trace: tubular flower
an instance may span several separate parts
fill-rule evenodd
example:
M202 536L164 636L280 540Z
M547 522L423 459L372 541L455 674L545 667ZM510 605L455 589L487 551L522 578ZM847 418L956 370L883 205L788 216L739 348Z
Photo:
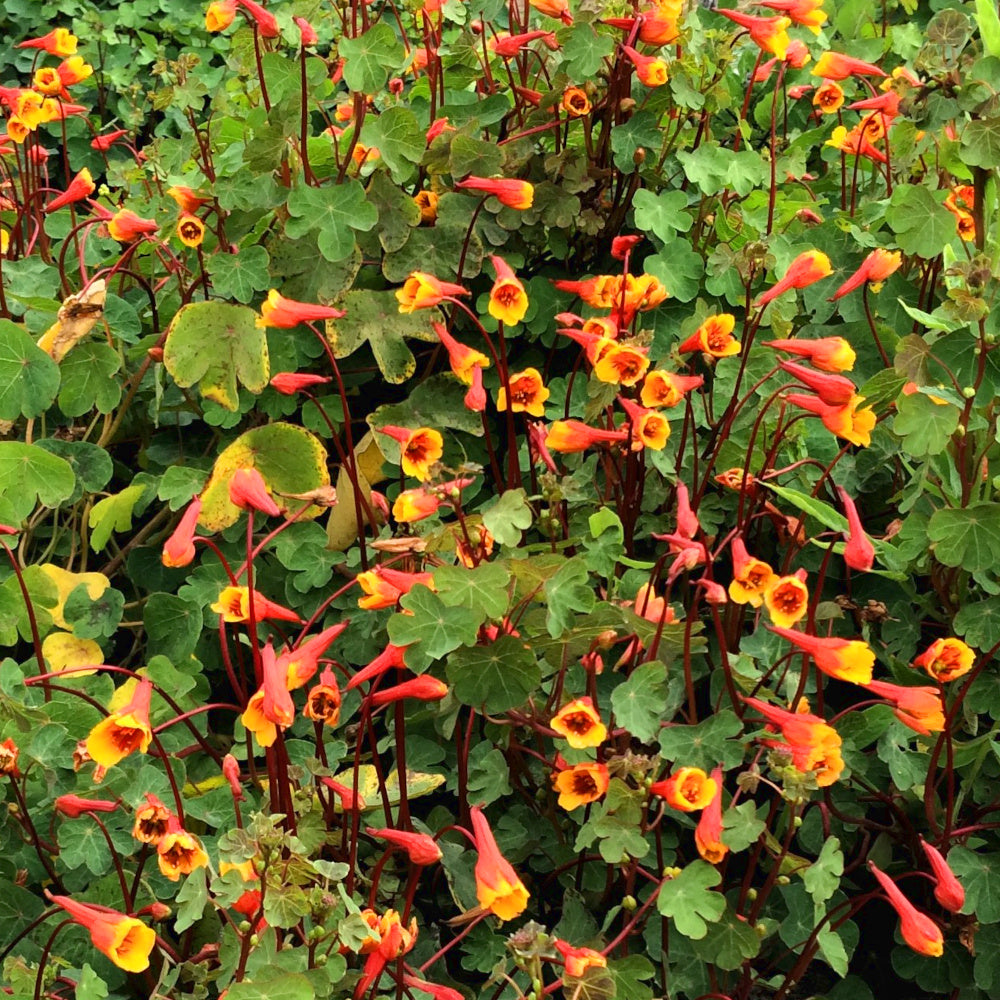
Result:
M851 380L842 375L816 371L790 361L783 360L778 363L782 369L815 392L823 403L832 406L840 406L850 402L855 394L856 388Z
M435 840L427 834L386 828L378 829L366 828L366 832L371 836L382 839L405 851L411 862L419 866L428 866L436 863L442 859L442 853Z
M529 0L530 6L541 13L553 17L558 18L568 25L573 24L573 18L569 11L569 7L568 0Z
M936 884L934 895L942 907L953 913L960 913L965 901L965 892L963 887L948 864L945 858L937 848L927 842L921 837L920 842L933 871Z
M200 497L194 497L174 531L164 544L161 556L162 565L172 568L184 567L192 562L196 553L194 542L198 519L200 515L202 504Z
M430 478L430 469L443 455L443 438L438 431L425 426L412 431L395 425L387 425L378 429L380 433L390 436L400 444L400 463L404 474L413 476L422 482Z
M135 213L127 209L121 209L107 223L108 231L112 238L123 243L129 243L134 242L145 235L150 235L158 231L158 227L154 220L141 218Z
M809 593L804 581L794 574L774 579L763 595L763 602L776 625L787 628L801 620L808 611Z
M156 933L137 919L117 912L111 909L78 902L67 896L53 895L45 890L47 898L68 913L73 921L88 930L94 946L120 968L129 972L141 972L149 968L149 956L156 942Z
M607 960L605 956L596 950L585 947L576 947L561 939L556 938L551 942L563 957L566 974L571 977L579 978L583 976L588 968L606 968Z
M459 342L451 335L443 324L434 321L431 326L448 353L450 368L463 384L471 385L473 381L475 370L490 367L490 360L482 353Z
M201 219L192 214L183 214L179 219L176 226L176 233L183 245L192 248L198 248L204 240L205 226Z
M383 651L373 660L354 674L346 684L346 689L350 690L365 682L380 676L391 668L405 669L405 655L406 647L400 647L389 643Z
M172 198L184 214L194 214L203 206L212 202L212 197L200 196L189 187L181 185L175 185L168 188L165 193Z
M48 96L60 95L63 91L62 80L57 70L51 67L42 67L35 71L32 80L32 88L37 91Z
M700 767L681 767L667 779L655 782L649 788L650 792L665 799L669 806L684 812L692 812L707 807L715 796L718 787L714 779L710 778Z
M834 114L844 105L844 95L843 90L837 82L832 80L825 80L822 85L813 92L812 104L825 114Z
M259 326L291 329L302 323L342 318L347 313L336 308L301 302L281 296L275 289L271 289L261 307Z
M84 61L82 57L74 55L67 58L55 69L63 88L62 93L67 99L69 96L65 89L90 77L94 71L92 66Z
M392 506L392 516L396 520L410 525L435 514L441 506L443 502L439 497L423 488L418 488L405 491L399 494Z
M234 623L250 621L250 590L245 586L229 586L223 589L217 601L209 606L211 610L221 615L226 623ZM303 619L295 612L271 601L254 589L253 594L253 607L257 621L265 619L298 623Z
M356 794L352 788L330 778L324 777L320 779L323 785L336 794L339 800L341 809L346 812L366 809L365 799L360 793Z
M647 373L640 391L640 400L644 406L672 408L680 403L688 392L702 386L704 382L703 376L686 376L657 369Z
M701 857L711 864L719 864L729 851L729 847L722 841L723 826L722 821L722 803L723 773L721 765L712 770L710 779L715 785L715 791L711 801L704 807L694 833L695 845Z
M630 345L613 343L611 347L603 353L594 366L594 374L602 382L630 387L634 385L642 379L649 367L650 362L646 350Z
M436 1000L465 1000L464 995L457 990L446 986L425 981L404 972L403 981L405 986L428 994Z
M576 420L557 420L550 425L545 440L545 446L551 451L562 453L574 453L583 451L598 444L627 441L629 435L627 431L611 431L598 429Z
M107 152L119 139L128 134L128 129L118 129L104 135L95 137L91 142L91 147L100 152Z
M59 195L46 205L44 211L48 213L69 204L82 200L94 192L95 186L91 173L87 168L83 168L76 175L63 193Z
M885 154L873 146L865 132L858 127L853 128L850 132L843 126L837 126L825 144L846 153L863 156L882 164L887 162Z
M571 747L578 749L599 746L607 736L607 730L589 696L573 700L562 707L550 721L551 728L566 739Z
M726 17L747 30L752 40L763 50L780 59L784 59L790 42L787 30L792 21L787 17L763 17L746 14L735 10L717 9L716 12Z
M894 706L894 714L905 725L922 735L943 731L945 727L944 705L939 690L929 686L905 687L888 682L871 680L863 684L866 688L879 697L883 698Z
M631 34L638 20L638 40L642 43L658 47L675 41L680 33L677 25L680 15L680 4L669 2L655 3L639 12L639 17L613 18L603 19L605 23L624 30Z
M116 811L119 805L118 801L88 799L75 794L67 794L55 798L54 807L57 812L69 818L77 818L87 813L106 813Z
M733 335L735 316L727 313L721 313L707 318L696 331L677 347L681 353L700 351L713 357L720 358L739 354L742 345Z
M311 688L308 693L303 713L305 717L332 727L339 723L341 704L341 696L335 675L330 669L325 669L320 673L319 683Z
M299 645L293 650L284 652L277 657L277 668L285 671L287 690L296 690L308 682L317 672L320 657L325 653L328 646L346 630L350 622L341 622L323 630L315 636Z
M581 763L553 773L551 778L553 786L558 793L558 806L570 812L580 806L599 800L606 794L610 780L607 768L603 763Z
M939 682L944 683L962 676L971 670L975 660L975 653L965 642L953 637L936 640L927 650L914 660L914 665L923 668L931 677Z
M443 682L427 674L423 674L388 688L381 689L368 696L371 708L377 708L404 699L411 698L422 701L435 701L444 698L449 692L448 686Z
M53 29L45 35L18 43L17 48L30 48L39 49L58 57L63 58L76 54L79 39L67 29L62 27Z
M734 578L729 585L728 592L730 599L736 604L749 604L755 608L759 608L763 602L765 593L772 588L779 579L773 571L770 565L763 561L749 556L742 538L736 536L731 545Z
M274 16L253 0L235 0L237 6L242 8L254 23L261 36L265 38L280 38L280 31Z
M282 372L273 376L270 381L270 386L283 395L292 396L301 391L310 389L314 386L328 384L332 377L306 373Z
M174 815L170 809L156 796L151 793L145 793L146 803L135 810L133 830L133 837L140 842L156 846L167 832L169 821Z
M827 21L828 15L822 10L823 0L759 0L759 5L783 13L795 23L806 27L815 34L819 35L822 25Z
M615 304L622 287L620 276L612 275L598 275L591 278L579 281L565 279L553 280L552 284L557 290L565 291L578 296L587 304L600 309L611 309Z
M839 748L842 742L839 734L821 718L807 712L792 712L751 697L741 696L743 701L765 717L771 725L777 728L790 746L810 748L825 746Z
M152 693L152 682L144 677L137 684L130 701L120 709L111 712L108 716L93 727L86 740L86 749L92 759L103 768L112 767L134 751L146 753L152 740L152 730L148 719Z
M510 392L510 406L512 412L525 412L532 416L544 417L544 404L551 392L544 386L540 373L533 366L510 376L509 380ZM498 389L496 404L499 412L506 412L508 404L507 390L504 385Z
M858 408L865 398L858 396L853 396L850 402L837 406L825 403L816 397L797 393L788 393L784 396L788 401L820 417L825 427L837 436L861 447L868 447L871 442L871 432L877 420L876 416L871 407Z
M411 313L418 309L434 307L447 298L470 294L467 290L458 284L445 282L426 272L413 271L404 283L403 287L395 292L400 313Z
M816 250L811 250L798 255L790 264L782 278L770 289L757 298L754 308L762 308L789 289L801 289L809 286L831 274L832 270L829 259L826 254Z
M560 105L570 118L581 117L590 113L591 105L585 91L578 87L568 87L563 94Z
M553 32L542 30L535 30L515 35L508 35L491 39L487 44L488 49L498 56L509 58L516 56L522 49L533 41L542 39L545 45L553 50L558 48L559 44Z
M836 300L856 289L867 282L872 283L878 283L884 281L901 267L901 255L899 251L889 251L881 248L877 248L868 254L860 266L837 290L830 300Z
M206 30L211 33L221 32L230 26L235 18L236 10L236 0L213 0L206 9L205 24Z
M172 815L168 821L167 831L157 844L158 863L161 873L172 881L177 881L182 874L186 875L200 868L206 867L208 863L208 856L197 838L183 829L178 818Z
M573 328L560 328L556 332L568 337L583 347L588 361L595 365L617 343L614 339L602 333L580 330Z
M236 470L230 478L228 486L229 500L237 507L243 510L255 510L269 516L280 516L281 512L275 503L261 474L255 468L242 468Z
M355 577L367 596L359 599L359 607L366 609L377 609L394 605L400 596L409 592L412 587L419 584L434 590L433 576L429 573L415 573L405 572L377 565L374 569L359 574Z
M529 305L528 298L523 285L506 262L497 255L491 255L490 259L496 272L496 280L490 292L488 311L492 317L509 325L520 323L524 318Z
M826 51L819 58L811 71L813 75L837 81L846 79L853 75L867 75L885 77L887 74L877 66L843 54L831 51Z
M522 210L532 208L534 188L529 182L512 179L490 179L471 176L455 184L456 188L462 190L471 190L495 197L504 205L511 208Z
M639 587L634 601L630 602L636 614L640 617L654 624L659 624L662 620L669 624L673 619L672 610L666 602L665 598L661 596L656 596L654 588L648 582Z
M917 910L913 904L907 899L892 880L876 866L874 862L869 861L868 866L878 881L900 919L900 930L904 941L915 952L932 957L940 957L943 953L943 938L940 928L931 918Z
M529 893L514 870L500 852L486 817L478 807L472 807L470 815L478 857L475 869L475 876L478 902L483 909L488 910L505 922L520 915L526 907Z
M829 373L836 373L852 370L856 359L856 354L847 341L839 335L812 340L804 339L789 339L768 341L763 344L772 349L794 354L806 359L816 368Z
M836 637L816 637L772 624L771 630L810 655L819 670L831 677L857 684L868 685L871 681L875 656L866 643L860 640L848 640Z
M648 87L656 87L664 85L668 78L668 69L666 63L661 59L655 57L643 55L629 45L623 46L625 53L636 68L636 74L641 83Z
M865 532L855 505L852 498L842 487L838 487L838 494L843 505L848 522L848 531L845 536L844 560L850 568L859 571L869 571L874 563L875 552L874 547Z
M263 685L251 696L241 717L241 721L246 729L253 733L261 747L270 747L277 737L278 728L285 729L294 721L295 708L286 684L287 671L278 664L272 647L269 641L264 647L261 654L263 678Z
M670 426L667 420L656 410L644 408L630 400L619 397L619 401L625 409L629 417L632 436L631 448L634 452L647 448L654 450L663 450L670 435Z

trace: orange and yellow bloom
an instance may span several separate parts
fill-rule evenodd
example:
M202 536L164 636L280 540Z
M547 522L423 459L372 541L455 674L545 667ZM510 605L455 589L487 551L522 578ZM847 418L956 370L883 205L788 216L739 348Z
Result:
M668 778L654 783L650 787L650 792L665 799L670 806L681 811L688 812L696 811L707 807L715 797L718 786L714 779L708 776L700 767L681 767Z
M515 325L523 320L529 305L528 298L523 285L506 262L496 254L490 258L496 273L496 279L490 293L488 311L493 318L509 325Z
M869 685L872 681L872 670L876 657L865 641L857 640L848 640L837 637L818 637L774 625L770 629L811 656L818 669L829 676L856 684Z
M765 341L763 346L793 354L806 359L815 367L825 372L836 373L852 370L856 359L856 354L850 345L843 337L832 336L811 340L802 338Z
M681 353L699 351L716 358L728 357L739 353L742 345L733 335L735 324L735 316L728 313L721 313L707 318L696 331L677 347Z
M715 785L715 791L712 800L703 809L694 833L695 843L698 852L703 859L711 864L719 864L729 851L729 847L722 841L723 828L722 817L722 768L718 765L712 772L710 779Z
M849 56L832 51L825 51L819 58L811 71L813 75L836 81L843 80L853 75L870 75L884 78L887 74L877 66Z
M584 763L571 766L553 773L551 781L558 794L558 804L562 808L569 811L598 800L607 792L610 780L607 768L603 763Z
M393 425L378 428L379 432L391 437L400 444L400 464L404 474L413 476L422 482L430 478L430 468L443 456L443 437L436 429L424 427L413 430Z
M762 308L788 290L805 288L832 274L832 267L826 254L817 250L810 250L798 255L790 264L782 277L775 285L758 297L753 307L758 309Z
M646 350L635 346L612 342L610 347L601 354L594 365L594 374L600 381L630 387L640 381L648 370L650 362Z
M545 445L549 450L561 453L574 453L583 451L598 444L606 444L626 441L629 435L627 431L607 430L592 427L578 420L557 420L550 425L545 438Z
M402 288L396 290L395 296L399 304L399 312L405 314L412 313L418 309L434 307L446 299L469 294L468 290L457 284L443 281L426 272L414 271L407 278Z
M830 299L834 300L838 299L866 283L878 283L885 280L900 268L902 261L900 251L890 251L880 248L876 248L870 252L860 266L837 290Z
M336 726L340 719L341 695L334 673L330 669L325 669L320 673L319 683L315 685L309 690L303 713L305 717L328 726Z
M965 642L953 637L937 639L930 647L914 660L914 665L922 668L934 679L942 683L948 682L962 676L971 670L975 661L975 653Z
M671 408L679 404L688 392L702 386L704 382L703 376L686 376L658 369L647 372L640 393L640 400L644 406Z
M728 593L731 600L738 604L749 604L755 608L761 607L765 594L771 589L778 578L768 563L750 556L741 537L736 537L731 544L733 564L733 579L729 584Z
M158 863L161 873L172 881L177 881L182 874L186 875L200 868L207 867L208 857L200 842L196 837L184 830L176 816L172 815L167 823L167 830L157 844Z
M278 293L276 289L271 289L260 311L260 326L284 329L291 329L302 323L338 319L346 315L344 311L336 308L301 302L286 298Z
M892 704L894 715L905 725L922 735L943 731L946 723L943 700L938 689L928 686L902 686L887 682L870 680L863 685L869 690Z
M892 880L876 866L874 862L869 861L868 866L888 897L900 920L900 931L904 941L915 952L931 957L940 957L943 953L943 938L940 928L931 918L918 910L903 894Z
M470 190L495 197L505 206L520 210L525 210L532 207L534 190L532 185L526 181L511 179L491 179L471 176L454 184L456 188L462 190Z
M67 896L53 895L45 890L47 897L89 932L93 945L117 966L128 972L141 972L149 968L149 956L156 942L156 933L136 918L119 913L109 908L78 902Z
M475 871L477 897L479 905L504 921L513 919L521 914L527 906L529 893L514 870L500 852L486 817L478 807L473 807L470 811L474 839L478 855Z
M86 740L86 749L92 759L101 767L108 768L113 766L136 750L146 753L152 741L153 736L149 718L153 682L143 677L136 686L129 702L121 708L112 712L104 719L93 727Z
M245 586L227 586L221 592L218 600L210 606L211 610L221 615L226 623L246 622L250 620L250 610L251 600L249 588ZM254 589L253 596L253 609L257 620L271 619L279 621L302 622L300 616L295 612L271 601Z
M525 412L532 416L539 417L544 416L544 404L551 392L544 386L541 375L536 368L530 367L522 371L511 375L509 379L510 393L510 407L512 412ZM501 385L497 392L496 406L499 412L506 412L508 404L508 395L506 386Z
M763 601L775 625L787 628L795 624L805 616L808 610L809 594L805 582L796 575L788 575L773 580L763 593Z
M791 23L790 18L782 16L772 17L763 17L751 15L734 10L719 8L716 12L726 17L747 30L751 38L761 49L780 59L784 59L790 42L787 30Z
M553 730L565 738L573 749L583 749L600 745L607 736L607 730L589 696L573 700L561 708L551 720L550 725Z

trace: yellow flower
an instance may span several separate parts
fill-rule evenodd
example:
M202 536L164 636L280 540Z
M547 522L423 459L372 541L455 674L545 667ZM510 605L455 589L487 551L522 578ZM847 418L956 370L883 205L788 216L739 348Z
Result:
M527 368L521 372L511 375L509 381L512 412L525 412L536 417L544 417L544 403L549 398L550 392L543 384L540 373L534 368ZM500 386L497 396L497 409L501 412L506 411L508 403L506 387Z

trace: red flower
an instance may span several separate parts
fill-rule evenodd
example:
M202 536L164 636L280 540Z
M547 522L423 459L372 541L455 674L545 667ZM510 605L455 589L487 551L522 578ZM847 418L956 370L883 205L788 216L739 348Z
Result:
M854 75L870 75L884 77L888 75L877 66L843 54L831 51L827 51L822 54L811 71L812 75L832 80L842 80Z
M770 289L761 295L754 304L754 308L760 309L789 289L800 289L808 286L831 274L832 270L829 259L826 254L816 250L810 250L799 255L792 261L782 278Z
M856 358L855 352L844 338L837 336L814 339L782 339L764 342L764 346L790 353L807 359L814 367L826 372L835 373L853 369Z
M329 627L310 639L301 643L293 650L284 652L278 656L278 667L286 672L286 683L289 690L295 690L309 681L317 671L319 659L331 643L345 631L350 622L342 622Z
M728 9L717 9L717 13L721 14L747 30L751 38L761 49L770 53L780 59L784 59L790 42L787 30L791 22L788 17L765 17L755 16Z
M782 360L779 364L783 370L817 393L822 402L831 406L841 406L850 402L856 393L856 387L851 380L843 376L826 372L822 372L807 368L794 362Z
M66 794L56 798L54 805L55 810L70 818L77 818L86 813L102 812L106 813L116 811L120 803L116 801L87 799L75 794Z
M284 372L273 376L270 381L270 385L281 394L288 396L294 396L297 392L309 389L315 386L331 382L331 377L306 373Z
M891 703L894 707L894 714L905 725L922 735L943 731L946 723L943 701L938 689L928 686L902 686L889 682L872 680L864 684L868 690Z
M107 152L117 140L128 134L128 129L117 129L105 135L95 137L91 142L91 147L100 152Z
M67 896L53 895L45 890L46 897L67 912L74 921L89 931L94 947L108 957L114 964L128 972L141 972L149 967L149 955L156 942L156 933L137 919L117 912L111 909L79 902Z
M87 168L83 168L76 175L63 193L59 195L46 205L44 211L48 213L64 206L86 198L96 189L90 172Z
M504 921L520 916L527 904L529 893L510 864L501 854L486 817L478 807L473 807L470 812L478 858L475 868L478 904Z
M234 505L243 510L255 510L269 516L281 516L281 511L273 500L261 474L254 468L242 468L235 471L231 477L228 485L229 499Z
M275 17L253 0L235 0L237 6L242 7L254 23L262 38L280 38L280 32Z
M342 318L347 313L336 308L301 302L283 297L276 290L270 289L266 300L261 307L261 326L285 329L291 329L302 323Z
M414 864L421 866L427 866L435 863L441 859L442 853L433 838L426 834L385 828L380 829L366 828L368 834L387 841L391 844L404 850Z
M504 205L515 209L524 210L532 207L534 188L529 182L513 179L491 179L471 176L454 184L456 188L462 190L471 190L496 197Z
M965 897L964 889L940 851L921 837L920 842L934 873L936 884L934 895L942 907L954 913L959 913L964 905Z
M848 640L836 637L818 637L770 624L769 629L809 654L819 669L828 676L858 684L870 684L875 656L866 643L860 640Z
M195 497L188 506L177 527L164 544L161 556L161 560L164 566L175 568L186 566L193 561L195 554L194 539L201 510L202 504L200 497Z
M404 972L403 982L406 987L430 994L436 1000L465 1000L464 995L457 990L449 987L425 981Z
M300 42L303 47L314 45L317 43L318 39L317 33L308 20L302 17L296 16L292 18L300 33Z
M903 939L910 948L919 953L932 957L940 957L943 953L943 937L940 929L931 918L917 910L898 888L894 882L876 866L874 862L869 861L868 865L888 897L891 904L900 918L900 929Z
M78 40L68 29L59 27L53 29L45 35L18 43L17 48L30 48L39 49L57 57L64 58L75 54L77 50Z
M550 426L544 442L549 450L562 453L573 453L583 451L597 444L620 442L628 439L628 431L611 431L598 429L576 420L556 420Z
M345 686L348 691L365 682L381 675L391 668L401 669L405 668L404 656L406 647L396 646L390 643L375 659L352 676Z
M874 562L875 552L874 547L865 532L855 505L852 499L843 487L838 487L838 494L844 507L848 523L848 531L845 537L846 543L844 553L844 560L850 568L860 571L867 571L871 569Z
M342 811L364 810L366 804L364 798L359 792L356 796L353 789L331 778L323 777L320 781L338 796Z
M448 694L448 686L436 678L424 674L391 687L379 690L370 695L370 703L373 709L407 698L425 701L439 700Z
M897 251L889 251L881 248L877 248L868 254L860 266L837 290L831 297L831 301L838 299L859 287L866 282L871 282L875 283L883 281L896 271L901 265L901 254Z
M722 818L722 803L723 773L721 765L712 770L711 779L715 785L715 792L710 803L703 809L694 833L696 847L702 858L712 864L719 864L730 849L722 840L723 829Z
M123 243L130 243L136 241L144 235L150 235L158 231L158 227L154 220L141 218L135 213L127 209L121 209L107 222L108 233L116 240Z

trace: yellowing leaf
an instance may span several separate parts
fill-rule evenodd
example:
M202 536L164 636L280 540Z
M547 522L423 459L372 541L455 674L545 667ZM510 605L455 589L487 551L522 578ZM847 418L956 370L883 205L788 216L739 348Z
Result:
M383 807L378 772L374 765L363 764L358 766L358 791L365 803L365 810ZM407 771L406 787L408 800L432 793L446 781L445 775ZM390 805L397 805L400 800L400 784L398 770L393 770L385 778L385 789ZM354 768L348 768L335 776L334 780L349 788L354 788ZM335 796L334 801L339 809L339 803Z
M55 625L64 630L71 629L63 614L66 601L72 591L81 584L86 584L88 597L94 602L101 597L110 585L109 579L101 573L73 573L53 564L44 564L39 567L57 588L58 603L49 610Z
M336 488L340 502L331 509L327 525L328 549L335 551L344 551L357 540L359 529L353 484L343 464L339 470ZM355 446L354 452L358 475L358 487L367 503L371 493L371 484L382 482L386 477L382 469L384 456L374 433L369 430Z
M59 310L56 323L52 325L38 341L38 346L57 362L61 361L73 346L89 333L96 324L103 316L106 297L106 281L99 278L82 291L66 298Z
M43 656L53 671L62 671L73 668L94 666L90 669L75 670L71 676L76 677L88 676L97 672L98 666L103 663L103 653L98 643L89 639L79 639L67 632L53 632L45 637L42 644Z

